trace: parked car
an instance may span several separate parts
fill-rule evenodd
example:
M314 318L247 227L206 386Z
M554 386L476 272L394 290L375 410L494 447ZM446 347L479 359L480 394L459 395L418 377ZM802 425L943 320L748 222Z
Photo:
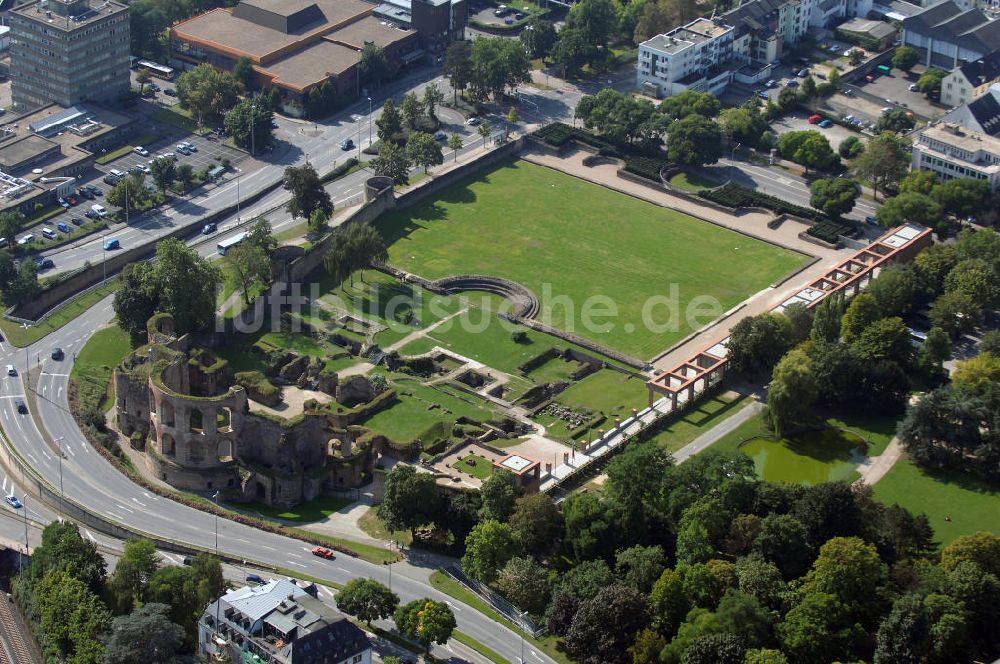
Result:
M149 88L155 92L160 92L161 90L160 86L154 83L150 83L152 84L149 84Z
M470 116L466 121L466 125L471 126L476 126L480 124L482 120L476 116Z
M866 216L865 218L865 222L869 224L876 225L877 225L877 218L874 216Z
M149 151L141 146L136 146L133 148L133 152L141 156L145 157L149 156Z
M786 83L786 87L790 88L794 88L799 86L799 82L798 81L793 79L789 79Z
M335 557L333 551L324 547L314 547L311 551L313 555L327 559L332 559Z
M17 240L17 244L21 246L27 245L37 238L32 234L30 233L23 236Z
M94 200L95 196L94 192L89 189L81 189L79 193L83 197L89 200Z
M67 210L71 207L69 203L63 198L61 197L57 199L58 206L59 205Z
M809 70L806 68L802 68L804 69L799 70L796 75L800 78L804 78L809 74Z
M832 127L834 123L830 120L828 119L824 119L818 123L818 126L822 128L827 128Z
M353 149L354 143L352 139L346 138L341 141L339 145L341 150L346 151Z
M17 371L13 364L7 364L6 367L6 372L8 376L17 376Z
M190 155L191 153L186 146L180 145L179 145L175 148L178 153L185 155Z
M78 204L78 200L75 198L71 196L67 197L66 196L66 200L70 205L71 206L75 206Z
M48 257L44 257L39 255L36 255L31 258L39 271L42 271L54 268L54 263L52 259Z
M246 577L246 582L251 583L259 584L263 584L264 582L263 578L257 574L248 574Z
M768 100L769 98L767 91L763 90L758 90L756 93L758 97L764 100Z
M163 93L168 96L172 97L176 97L177 95L176 91L174 89L170 88L165 88L167 89L163 89Z
M63 222L57 222L57 228L60 232L65 233L69 233L72 229L67 223Z
M820 115L816 114L812 115L808 118L808 123L811 124L819 124L823 119Z
M434 139L440 141L445 142L448 138L447 134L443 131L438 131L433 135Z
M202 234L205 235L211 234L217 230L217 223L211 222L204 225L202 230Z
M73 217L70 221L73 225L77 226L81 226L85 223L84 220L78 217Z
M57 347L52 350L51 355L52 360L61 361L64 357L64 351L59 347Z
M865 75L864 80L869 83L873 82L875 80L875 76L874 75L869 73L870 74Z
M95 204L91 206L91 211L95 213L99 217L104 218L107 214L107 209L103 205Z
M912 92L912 91L916 91L919 89L918 88L917 84L913 83L908 86L908 90Z
M95 211L91 209L86 211L85 212L85 216L90 219L95 219L99 218L98 214Z
M514 16L515 20L521 20L525 18L525 14L521 12L516 12Z
M118 239L113 238L104 242L104 246L103 247L105 251L115 250L120 248L120 244Z
M9 505L14 509L19 509L22 507L22 503L18 499L17 497L12 494L5 496L5 502Z
M41 228L41 233L45 238L50 239L57 239L57 233L52 229L47 227Z

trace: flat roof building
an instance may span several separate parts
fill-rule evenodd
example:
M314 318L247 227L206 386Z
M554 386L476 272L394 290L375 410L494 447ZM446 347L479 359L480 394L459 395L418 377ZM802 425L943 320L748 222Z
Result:
M942 180L957 178L973 178L987 180L994 191L1000 188L1000 139L964 128L956 124L939 122L931 125L918 132L912 147L911 169L923 169L932 171Z
M367 43L382 47L389 58L405 64L421 53L417 34L414 30L374 17L376 5L360 0L243 0L233 8L215 9L178 23L170 30L170 46L174 64L185 69L205 63L230 72L240 58L249 58L258 85L277 88L282 95L284 111L298 115L309 93L315 87L329 83L340 98L351 99L358 95L360 86L358 70L362 50Z
M33 0L11 11L9 17L12 38L11 55L12 101L15 109L22 112L53 103L68 107L84 101L115 101L129 91L129 53L130 33L128 7L113 0Z

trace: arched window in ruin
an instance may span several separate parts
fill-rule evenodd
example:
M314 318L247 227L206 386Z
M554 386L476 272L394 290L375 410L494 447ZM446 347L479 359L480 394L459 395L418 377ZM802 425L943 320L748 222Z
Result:
M188 461L196 464L204 461L204 451L201 445L197 442L189 441L188 454Z
M151 415L156 413L156 403L153 392L150 388L148 391L148 399L150 411Z
M232 410L228 407L223 407L218 410L216 415L217 429L220 432L232 432Z
M172 404L168 400L164 400L161 405L160 412L160 420L163 425L171 427L175 427L175 411Z
M164 456L173 457L176 455L176 447L174 439L170 434L164 433L161 437L161 452Z
M221 439L218 444L218 460L221 462L226 462L230 461L234 458L233 451L233 444L231 440L227 439Z
M203 429L203 414L201 410L196 408L192 408L189 413L189 430L192 432L196 432L200 433Z

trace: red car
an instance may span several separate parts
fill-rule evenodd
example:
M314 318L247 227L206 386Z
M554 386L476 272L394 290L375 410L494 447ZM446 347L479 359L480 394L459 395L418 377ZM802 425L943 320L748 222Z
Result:
M67 197L66 200L71 206L75 206L79 203L78 202L75 198L71 197Z
M819 115L813 114L815 115L810 116L808 120L809 124L817 124L822 121L823 118Z
M334 555L333 551L323 547L314 547L311 552L313 555L321 557L328 559L333 559Z

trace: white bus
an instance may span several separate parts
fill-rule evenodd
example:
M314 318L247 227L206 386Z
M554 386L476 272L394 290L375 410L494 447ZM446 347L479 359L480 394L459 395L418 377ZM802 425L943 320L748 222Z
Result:
M137 69L146 69L152 76L167 80L173 80L176 71L173 68L147 60L139 60L136 64Z
M229 249L241 243L246 238L247 232L243 232L223 240L217 244L217 250L219 254L224 256Z

